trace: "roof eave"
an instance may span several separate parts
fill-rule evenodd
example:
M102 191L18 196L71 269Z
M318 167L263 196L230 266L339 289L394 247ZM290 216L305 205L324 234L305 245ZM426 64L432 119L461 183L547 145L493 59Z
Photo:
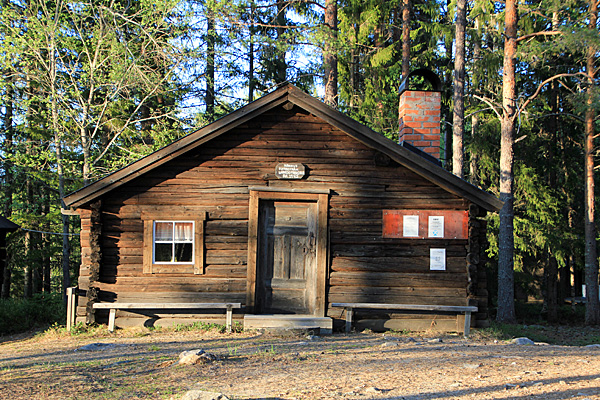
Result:
M65 197L65 205L76 208L91 202L100 196L123 184L132 180L180 155L193 149L268 110L283 104L288 101L306 110L330 123L362 143L387 155L392 159L424 178L433 182L448 191L472 202L489 211L499 211L503 204L498 198L482 190L459 178L442 168L422 158L331 107L306 94L292 85L286 85L202 128L143 158Z
M138 177L152 169L167 162L176 157L197 147L231 129L253 118L258 114L287 102L287 91L281 90L268 94L204 127L187 135L180 139L116 171L97 181L70 194L64 198L65 204L70 207L77 208L87 203L91 203L97 198L115 188Z
M440 167L422 158L380 134L328 106L324 107L313 98L299 90L290 93L289 100L334 125L346 133L370 147L380 151L417 174L439 185L450 192L465 198L491 212L498 211L502 208L503 204L497 197L486 192Z

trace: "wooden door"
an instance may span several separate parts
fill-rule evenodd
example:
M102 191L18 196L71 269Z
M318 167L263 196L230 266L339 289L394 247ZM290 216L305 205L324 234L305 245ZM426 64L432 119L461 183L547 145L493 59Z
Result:
M316 299L317 202L287 201L275 201L269 200L260 202L259 216L258 271L256 302L258 312L268 314L314 314Z

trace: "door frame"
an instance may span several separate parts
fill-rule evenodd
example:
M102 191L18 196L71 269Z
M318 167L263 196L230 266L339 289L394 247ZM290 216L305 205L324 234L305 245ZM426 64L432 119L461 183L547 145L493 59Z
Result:
M314 316L324 317L326 309L325 302L327 269L328 225L329 189L320 190L264 187L252 187L248 189L250 193L249 204L248 241L247 279L246 294L246 308L250 313L254 311L256 296L256 280L258 275L259 255L258 247L259 237L259 214L260 202L265 200L294 201L311 201L317 203L317 222L315 267L316 271L316 296Z

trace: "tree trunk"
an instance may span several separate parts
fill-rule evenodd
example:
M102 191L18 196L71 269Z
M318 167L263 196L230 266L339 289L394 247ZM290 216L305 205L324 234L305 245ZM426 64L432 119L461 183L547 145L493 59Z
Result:
M65 192L65 177L62 150L63 143L59 118L58 103L57 74L58 74L57 61L55 57L55 52L56 44L52 35L49 39L49 58L48 63L49 67L50 89L51 94L49 103L51 115L55 156L56 160L56 171L58 182L59 200L61 209L67 209L64 202ZM66 289L71 286L70 275L70 253L69 230L69 216L62 214L62 291L64 300L66 301Z
M471 150L470 155L470 163L469 182L475 186L479 187L479 176L478 161L479 163L478 156L476 150ZM479 118L475 113L471 118L471 135L473 141L478 133L479 125Z
M585 321L586 325L596 325L600 323L600 307L598 287L598 266L595 219L595 192L594 169L594 145L593 141L595 113L593 101L593 93L596 71L595 60L596 52L595 47L591 46L587 49L586 64L586 70L588 81L585 118L585 132L584 143L585 165L585 259L586 308ZM597 22L598 12L596 0L590 0L589 13L589 28L595 31Z
M514 218L513 199L514 174L513 170L514 160L513 150L515 129L515 120L517 111L516 96L516 61L518 21L516 0L507 0L505 10L505 35L503 73L503 112L501 124L500 186L500 200L505 203L500 211L499 232L498 290L498 299L497 322L512 323L516 321L514 303L514 227L513 222Z
M50 235L45 232L42 236L42 253L43 281L43 292L47 293L51 292L51 247ZM50 209L51 195L49 190L45 190L44 202L43 207L43 212L44 216L48 216ZM46 231L49 229L44 229L42 230Z
M248 102L252 102L254 99L254 91L255 87L254 76L254 42L255 28L254 24L255 12L255 3L251 2L250 20L249 23L249 45L248 54L249 58L248 81Z
M28 298L32 297L33 291L33 268L35 261L33 232L30 230L35 227L30 224L29 229L25 231L24 238L25 259L25 263L23 271L23 297ZM27 174L26 178L25 187L26 209L29 216L34 215L34 186L32 174ZM34 159L34 150L33 152L34 142L29 137L27 140L25 153L28 159ZM27 114L28 124L30 129L33 130L32 114L37 114L37 110L28 110ZM34 106L30 104L30 109L34 107Z
M410 36L411 26L410 28L411 19L410 21L411 1L409 0L403 0L402 19L402 76L405 80L410 72L410 47L411 45Z
M349 69L349 73L350 85L352 92L350 97L349 106L352 110L358 106L354 99L358 97L359 89L359 61L358 40L358 36L359 28L358 24L353 24L352 31L353 42L351 49L351 59Z
M480 32L480 18L478 17L475 21L474 29L471 38L473 45L473 76L472 89L475 94L480 94L481 90L481 82L483 77L480 59L481 55L481 42L482 38ZM479 179L478 156L476 146L472 146L470 154L470 164L469 181L474 185L479 186ZM474 113L471 119L471 142L476 143L479 127L479 117L477 113Z
M454 74L454 80L453 84L454 88L453 103L454 101L453 118L453 162L452 166L453 170L453 174L461 178L464 178L463 169L464 147L463 148L464 126L464 93L465 71L465 44L466 12L467 4L466 0L457 0L457 7L455 31L455 51Z
M215 26L214 11L208 8L207 13L207 30L206 41L207 45L206 66L206 92L205 96L206 110L206 118L208 122L212 122L214 119L215 91Z
M286 54L286 50L276 49L275 56L275 82L278 86L286 82L287 78L287 66L285 58ZM276 25L277 43L282 43L284 39L286 20L286 11L287 1L278 0L276 4L277 8Z
M12 215L13 177L12 156L14 152L13 147L13 137L14 133L13 122L13 106L14 98L13 81L10 70L5 72L6 89L5 98L3 102L4 108L3 129L4 127L4 142L3 151L5 155L3 167L5 184L2 188L5 200L3 210L3 216L10 219ZM10 293L11 275L11 264L10 255L7 251L5 259L4 267L0 273L0 298L8 298Z
M324 102L333 107L337 107L338 101L337 95L338 77L338 61L336 44L337 40L337 0L326 0L325 18L326 40L323 57L324 64L325 86L325 91Z
M558 117L559 108L558 99L558 84L555 80L550 87L550 106L553 114L549 120L549 134L547 158L548 164L547 170L549 171L548 184L550 188L557 188L557 179L556 168L554 167L555 159L555 148L558 138L558 128L559 130ZM547 285L546 292L547 318L548 322L554 322L558 321L558 262L553 253L554 249L550 243L547 250ZM558 30L558 15L555 11L553 14L553 30Z
M446 169L450 170L452 159L452 135L451 128L453 125L453 113L445 102L442 102L441 109L441 119L447 123L440 125L441 132L440 132L444 142L443 149L440 146L440 160ZM445 62L449 64L453 56L453 35L447 34L444 41L446 60ZM449 91L453 83L453 71L449 68L444 68L443 87ZM447 11L450 10L453 4L451 0L446 0ZM445 22L449 25L453 25L453 21L449 21L449 13L447 13ZM447 93L446 94L442 94L443 98Z

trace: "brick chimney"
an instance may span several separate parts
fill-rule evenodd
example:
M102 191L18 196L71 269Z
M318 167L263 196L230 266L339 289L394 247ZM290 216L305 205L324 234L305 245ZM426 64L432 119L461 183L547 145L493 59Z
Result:
M440 154L440 127L441 105L441 82L437 76L432 71L421 69L412 72L403 81L400 87L399 118L399 144L403 144L407 143L421 150L431 156L439 160ZM408 89L410 79L418 75L431 84L431 90L416 90Z

